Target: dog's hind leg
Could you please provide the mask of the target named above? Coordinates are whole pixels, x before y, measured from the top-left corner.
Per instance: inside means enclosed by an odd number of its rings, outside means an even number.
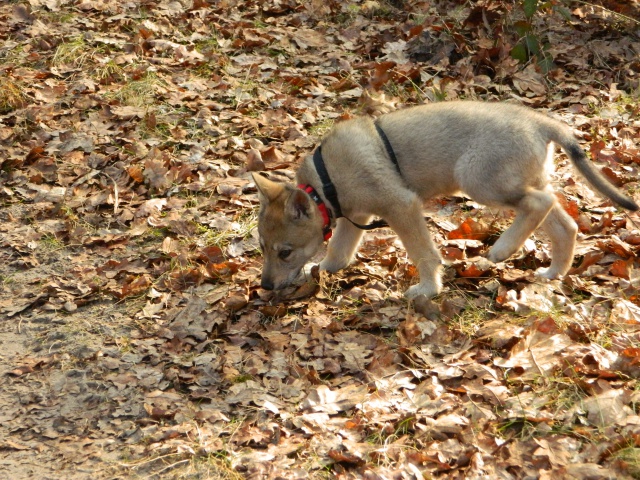
[[[355,226],[345,218],[339,218],[333,235],[329,242],[326,255],[320,263],[320,269],[335,272],[348,266],[351,262],[362,238],[364,231]],[[364,224],[368,223],[370,216],[363,216],[355,216],[353,220],[358,223]]]
[[[550,239],[552,259],[549,268],[544,269],[540,269],[535,273],[543,278],[554,279],[567,273],[571,266],[578,228],[576,224],[573,220],[557,202],[544,221],[541,226]]]
[[[507,259],[519,249],[530,236],[533,232],[545,219],[548,214],[554,206],[556,201],[554,194],[548,191],[536,190],[531,189],[515,204],[516,217],[512,225],[503,233],[490,250],[488,259],[494,262],[499,262]]]

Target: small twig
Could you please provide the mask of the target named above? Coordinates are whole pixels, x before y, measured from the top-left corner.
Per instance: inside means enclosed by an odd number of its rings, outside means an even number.
[[[178,465],[189,462],[191,460],[189,459],[185,459],[172,464],[167,466],[159,471],[154,473],[154,475],[159,475],[165,471],[173,468],[177,466]]]
[[[170,453],[168,454],[151,458],[147,460],[143,460],[139,462],[135,463],[126,463],[120,462],[118,463],[120,466],[133,468],[137,467],[160,460],[164,459],[169,457],[183,455],[179,453]]]
[[[115,196],[114,203],[114,215],[117,215],[119,206],[119,189],[117,184],[115,180],[108,175],[107,173],[103,172],[102,172],[107,178],[113,182],[114,188],[114,198]]]
[[[546,379],[544,376],[544,371],[539,364],[536,359],[534,354],[533,350],[529,348],[530,349],[528,349],[531,356],[533,362],[536,367],[539,371],[542,377]]]
[[[76,247],[81,247],[84,245],[80,243],[73,243],[71,244],[66,244],[60,247],[54,248],[55,249],[46,250],[50,253],[52,253],[67,249],[67,248]]]
[[[629,221],[636,229],[640,229],[640,227],[630,216],[628,211],[624,211],[624,214]]]
[[[407,80],[408,80],[412,87],[419,91],[423,96],[423,98],[428,98],[428,97],[425,91],[420,88],[413,80],[413,79],[405,74],[401,73],[402,72],[395,71],[395,72],[398,76],[403,77]]]
[[[238,99],[237,100],[236,109],[235,107],[236,112],[239,109],[241,100],[242,100],[242,94],[245,93],[245,87],[251,72],[251,66],[249,66],[248,70],[247,68],[247,73],[240,89],[240,94]]]

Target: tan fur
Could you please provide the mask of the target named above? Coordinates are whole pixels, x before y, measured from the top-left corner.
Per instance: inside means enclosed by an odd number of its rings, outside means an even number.
[[[549,182],[555,143],[562,147],[585,178],[599,191],[627,209],[638,210],[635,202],[615,189],[590,163],[568,127],[528,108],[503,103],[443,102],[396,111],[379,118],[379,124],[387,135],[398,159],[402,175],[398,174],[388,155],[371,119],[362,117],[337,124],[321,144],[327,170],[337,190],[343,214],[357,223],[366,223],[374,215],[385,219],[401,239],[410,258],[418,267],[421,282],[405,292],[408,298],[424,295],[431,297],[441,291],[440,271],[442,262],[422,217],[422,202],[434,196],[463,192],[482,204],[512,208],[516,211],[515,220],[490,250],[488,258],[494,262],[503,261],[516,252],[537,227],[541,226],[549,236],[554,257],[549,268],[538,273],[551,279],[566,274],[572,262],[577,226],[558,204]],[[254,175],[261,199],[259,230],[264,255],[263,288],[281,289],[291,284],[322,243],[322,221],[315,203],[301,190]],[[355,254],[363,232],[342,217],[338,221],[326,255],[319,265],[321,269],[336,271],[347,266]],[[321,184],[310,155],[303,162],[297,174],[297,183],[310,184],[322,195]],[[292,251],[286,260],[279,258],[283,249]]]

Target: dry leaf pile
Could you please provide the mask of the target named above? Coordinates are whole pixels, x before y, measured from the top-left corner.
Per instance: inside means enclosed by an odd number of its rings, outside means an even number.
[[[548,242],[537,234],[517,257],[496,266],[482,257],[509,220],[509,213],[491,211],[461,197],[435,199],[426,208],[430,226],[447,262],[445,293],[434,302],[407,304],[401,294],[417,275],[392,231],[369,232],[353,266],[335,275],[317,274],[315,282],[278,296],[259,290],[260,257],[256,229],[257,196],[248,172],[266,170],[275,178],[291,179],[296,166],[334,122],[355,114],[377,115],[403,105],[458,98],[519,101],[563,119],[581,133],[584,147],[615,185],[638,198],[640,159],[640,47],[638,2],[566,2],[568,19],[553,9],[538,11],[533,26],[555,64],[545,75],[534,60],[521,64],[510,55],[522,17],[517,1],[381,1],[33,0],[0,3],[0,374],[0,478],[364,478],[575,479],[640,478],[640,275],[640,217],[617,210],[585,186],[561,155],[555,180],[561,200],[581,231],[574,268],[564,281],[540,282],[531,272],[549,262]]]

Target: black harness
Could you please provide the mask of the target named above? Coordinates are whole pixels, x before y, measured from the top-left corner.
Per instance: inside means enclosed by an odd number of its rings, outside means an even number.
[[[321,146],[318,146],[313,155],[313,159],[314,165],[322,183],[321,187],[325,198],[332,208],[336,219],[339,218],[344,218],[358,228],[364,230],[370,230],[390,226],[385,220],[379,219],[365,225],[359,224],[351,220],[343,215],[335,186],[331,180],[325,165],[322,155]],[[376,121],[375,127],[385,147],[388,156],[395,166],[400,176],[402,175],[398,161],[389,139]],[[320,207],[321,204],[316,201]]]

